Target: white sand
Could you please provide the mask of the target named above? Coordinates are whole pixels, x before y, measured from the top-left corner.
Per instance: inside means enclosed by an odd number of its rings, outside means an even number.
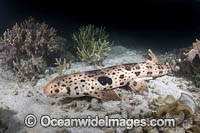
[[[178,98],[182,92],[188,93],[189,95],[193,94],[187,90],[189,82],[184,79],[171,76],[163,76],[152,80],[148,82],[149,89],[150,91],[148,96],[144,96],[136,95],[129,91],[122,91],[125,97],[130,97],[130,101],[123,100],[119,102],[110,102],[98,103],[98,101],[94,99],[90,102],[84,99],[80,100],[75,100],[69,103],[62,104],[54,99],[47,98],[43,93],[43,89],[46,84],[55,77],[58,75],[54,74],[47,77],[39,80],[35,86],[31,86],[30,83],[17,83],[14,76],[9,72],[4,72],[1,68],[0,81],[0,108],[4,108],[0,113],[0,119],[8,126],[8,130],[6,130],[6,133],[18,133],[16,132],[24,133],[26,132],[31,133],[35,133],[40,132],[45,133],[66,132],[71,131],[74,133],[83,132],[94,133],[92,132],[98,133],[105,132],[105,130],[115,130],[113,129],[87,128],[65,128],[67,127],[59,128],[43,128],[39,123],[33,128],[27,128],[24,123],[24,119],[27,114],[32,114],[36,115],[39,120],[42,115],[48,115],[54,118],[64,118],[83,117],[89,115],[93,116],[98,115],[102,117],[106,115],[119,118],[123,117],[127,117],[127,110],[132,110],[133,114],[136,116],[140,114],[140,110],[148,111],[148,102],[160,96],[164,97],[168,95],[172,95]],[[121,46],[115,46],[111,52],[110,56],[104,61],[105,67],[110,66],[126,63],[141,62],[147,60],[140,53],[135,50],[130,50],[125,48]],[[72,70],[78,71],[82,71],[93,70],[101,67],[88,66],[84,63],[72,63],[72,69],[66,71],[67,74]],[[120,132],[124,130],[123,128],[121,129],[119,128],[115,131]],[[138,102],[140,104],[132,105],[131,102]],[[56,101],[56,104],[51,104]]]

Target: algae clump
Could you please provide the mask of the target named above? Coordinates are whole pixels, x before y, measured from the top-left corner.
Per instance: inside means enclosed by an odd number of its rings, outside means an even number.
[[[58,65],[57,74],[58,72],[59,76],[65,75],[64,74],[63,70],[66,69],[70,69],[71,67],[71,60],[68,64],[65,58],[62,63],[62,59],[60,57],[59,59],[57,58],[55,59],[56,61],[55,65]]]
[[[96,65],[103,65],[103,62],[108,55],[108,53],[111,49],[111,47],[112,43],[108,40],[109,34],[108,35],[105,31],[105,28],[101,27],[96,27],[93,25],[86,25],[88,26],[84,26],[80,27],[79,32],[74,33],[72,37],[73,42],[74,41],[77,51],[77,55],[79,56],[80,60],[85,62],[89,64]]]

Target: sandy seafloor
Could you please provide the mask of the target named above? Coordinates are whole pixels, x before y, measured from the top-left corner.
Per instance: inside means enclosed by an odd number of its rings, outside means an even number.
[[[163,98],[168,95],[173,95],[177,99],[179,98],[182,92],[184,92],[192,96],[197,102],[199,99],[199,95],[192,83],[181,77],[171,76],[167,75],[148,81],[149,93],[147,96],[137,95],[129,90],[121,89],[116,89],[116,92],[121,96],[121,101],[101,102],[93,98],[86,98],[86,97],[69,101],[60,101],[53,98],[47,98],[43,93],[43,89],[46,84],[58,75],[56,73],[44,76],[33,86],[29,83],[18,83],[16,78],[11,71],[6,71],[0,68],[0,119],[4,125],[0,126],[0,133],[4,130],[7,133],[46,133],[63,133],[68,132],[77,133],[81,132],[94,133],[103,133],[105,132],[110,133],[119,132],[141,133],[144,131],[151,133],[157,133],[161,131],[166,132],[177,132],[181,133],[185,130],[180,127],[165,129],[167,128],[147,128],[143,129],[140,127],[134,128],[130,130],[126,130],[126,128],[68,128],[64,127],[60,128],[55,128],[51,127],[45,128],[38,123],[34,128],[27,128],[24,123],[24,119],[27,114],[35,114],[39,120],[42,115],[48,115],[54,118],[81,118],[89,116],[87,115],[104,117],[106,115],[112,118],[128,118],[126,117],[139,118],[141,117],[148,118],[149,111],[154,112],[157,107],[154,103],[156,99]],[[134,49],[132,50],[119,45],[114,46],[108,57],[104,62],[104,67],[128,63],[147,61],[147,49],[143,50],[144,51]],[[71,72],[72,70],[76,71],[82,71],[93,70],[102,67],[89,66],[81,62],[72,63],[72,68],[65,71],[66,74]],[[171,53],[163,53],[158,55],[159,60],[162,62],[167,58],[174,58],[173,52]],[[5,130],[6,125],[9,128]]]

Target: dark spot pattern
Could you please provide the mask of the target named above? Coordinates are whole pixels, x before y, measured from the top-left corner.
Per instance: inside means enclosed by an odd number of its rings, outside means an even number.
[[[102,76],[98,78],[98,82],[102,85],[105,86],[107,84],[111,85],[112,83],[112,79],[106,76]]]
[[[146,66],[147,69],[152,69],[152,66]]]
[[[152,76],[152,72],[147,72],[147,76]]]
[[[136,86],[137,84],[137,82],[135,80],[133,83],[133,86]]]
[[[159,74],[162,74],[163,72],[164,71],[159,71]]]
[[[124,82],[121,82],[120,85],[124,85]]]
[[[124,78],[124,74],[123,74],[118,77],[122,79]]]
[[[74,89],[76,89],[74,90],[78,89],[78,87],[77,85]]]
[[[56,89],[55,92],[58,93],[59,93],[59,89]]]
[[[88,93],[84,92],[83,94],[87,96],[90,95]]]
[[[163,69],[163,66],[162,65],[158,65],[158,69]]]
[[[101,74],[104,74],[104,72],[101,72]]]
[[[81,79],[80,82],[85,82],[85,80],[83,79]]]
[[[131,66],[126,66],[125,68],[127,71],[131,71]]]
[[[140,74],[140,72],[135,72],[136,76],[139,76]]]
[[[139,64],[137,67],[136,65],[136,69],[140,69],[140,68]]]
[[[64,84],[60,85],[63,87],[66,87],[66,85]]]
[[[129,86],[130,83],[129,82],[125,85]]]

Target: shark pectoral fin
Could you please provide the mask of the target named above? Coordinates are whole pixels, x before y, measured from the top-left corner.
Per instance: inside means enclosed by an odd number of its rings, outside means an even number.
[[[148,93],[148,89],[146,81],[142,79],[135,79],[130,81],[128,86],[133,90],[136,94],[145,95]]]
[[[104,90],[96,92],[96,94],[92,94],[92,96],[102,100],[103,101],[120,101],[121,100],[117,94],[116,94],[114,90]]]
[[[150,59],[150,61],[153,61],[155,63],[159,63],[157,58],[155,54],[149,49],[148,52],[149,52],[148,55]]]

